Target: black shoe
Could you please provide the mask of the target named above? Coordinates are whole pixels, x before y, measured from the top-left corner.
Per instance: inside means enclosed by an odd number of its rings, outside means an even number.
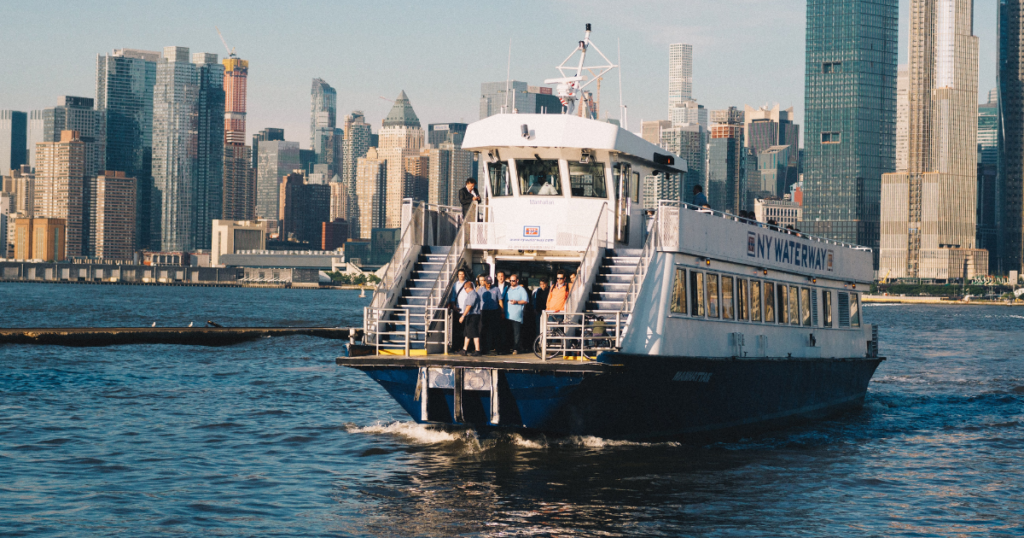
[[[475,351],[473,352],[472,352],[471,356],[476,357],[478,357],[482,355],[480,351]]]
[[[467,354],[467,350],[463,349],[461,350],[459,350],[458,354],[464,356],[468,355]]]

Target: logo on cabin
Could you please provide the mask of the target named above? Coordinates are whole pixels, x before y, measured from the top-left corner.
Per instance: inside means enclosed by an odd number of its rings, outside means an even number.
[[[757,233],[753,232],[748,232],[748,236],[747,255],[751,257],[755,257],[756,255]]]
[[[540,238],[540,226],[524,226],[523,237],[530,238]]]
[[[833,271],[834,254],[833,250],[820,247],[798,236],[791,239],[789,235],[773,234],[751,231],[747,234],[747,256],[779,264],[785,264],[808,269]]]

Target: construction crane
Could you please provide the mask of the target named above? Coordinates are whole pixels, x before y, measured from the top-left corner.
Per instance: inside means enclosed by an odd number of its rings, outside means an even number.
[[[224,37],[220,31],[218,27],[214,26],[217,32],[219,37],[229,54],[229,58],[237,58],[234,48],[230,47],[229,46]]]

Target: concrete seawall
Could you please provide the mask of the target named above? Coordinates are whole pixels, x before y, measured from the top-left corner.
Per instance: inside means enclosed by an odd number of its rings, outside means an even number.
[[[351,334],[361,336],[362,328],[283,327],[279,328],[254,327],[113,327],[105,328],[0,328],[0,344],[23,344],[86,347],[138,344],[161,344],[215,346],[225,346],[261,338],[301,335],[332,339],[347,340]]]

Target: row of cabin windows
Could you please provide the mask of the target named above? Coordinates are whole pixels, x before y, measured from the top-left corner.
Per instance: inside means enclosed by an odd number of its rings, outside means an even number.
[[[836,327],[844,328],[860,326],[859,294],[798,286],[764,280],[742,278],[716,273],[676,268],[670,307],[672,313],[717,319],[831,328]],[[833,300],[838,308],[838,320],[833,320]],[[818,307],[819,297],[822,302],[823,319],[819,319]]]
[[[523,196],[563,196],[563,186],[560,180],[559,160],[551,159],[515,159],[515,166],[519,194]],[[605,163],[595,162],[582,163],[575,161],[567,161],[569,176],[570,194],[574,197],[608,198]],[[631,172],[629,164],[621,163],[613,167],[613,183],[617,196],[630,197],[637,201],[639,196],[639,173]],[[491,196],[510,196],[514,194],[510,168],[507,162],[488,163]],[[627,178],[627,184],[621,185],[623,177]]]

